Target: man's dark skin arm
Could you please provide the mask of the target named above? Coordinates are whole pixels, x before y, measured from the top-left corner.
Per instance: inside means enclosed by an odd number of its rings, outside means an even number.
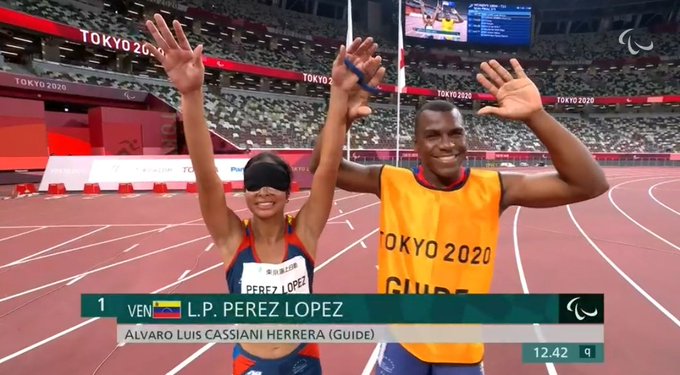
[[[380,177],[381,165],[364,165],[347,160],[343,158],[340,165],[336,186],[344,190],[360,193],[369,193],[380,196]],[[371,114],[371,110],[368,104],[368,100],[369,94],[361,89],[357,86],[350,94],[349,102],[348,119],[346,130],[349,131],[353,121],[367,116]],[[319,162],[319,155],[321,143],[323,142],[321,135],[318,136],[312,155],[309,168],[311,173],[315,172]],[[385,73],[385,67],[380,67],[377,71],[366,73],[370,86],[375,87],[382,81]],[[373,44],[372,47],[355,52],[356,55],[364,54],[373,55],[378,48],[378,44]],[[370,43],[361,43],[360,49]],[[367,38],[366,42],[372,41],[372,38]],[[340,150],[341,155],[344,151]]]
[[[517,75],[516,79],[495,60],[482,64],[481,68],[488,78],[481,74],[477,76],[478,81],[497,99],[498,107],[484,107],[479,111],[479,115],[495,115],[503,119],[523,121],[546,147],[553,161],[556,172],[529,174],[502,172],[501,177],[504,190],[501,205],[502,210],[513,205],[538,208],[554,207],[583,201],[597,197],[610,188],[602,169],[597,163],[583,143],[543,109],[539,91],[533,83],[526,75],[517,60],[512,59],[511,63]]]

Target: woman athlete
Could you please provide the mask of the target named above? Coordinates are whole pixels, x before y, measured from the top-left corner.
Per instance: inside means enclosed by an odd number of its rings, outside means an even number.
[[[188,148],[199,190],[199,203],[204,221],[216,247],[220,250],[226,270],[226,279],[230,293],[259,293],[263,294],[284,293],[311,293],[317,243],[330,213],[343,147],[347,114],[353,111],[366,112],[365,106],[356,103],[356,108],[349,108],[349,92],[355,88],[360,79],[347,67],[353,65],[367,78],[384,74],[380,57],[373,57],[377,47],[370,38],[362,42],[358,37],[347,49],[342,45],[332,68],[332,81],[329,107],[325,126],[322,131],[325,143],[320,152],[320,163],[313,178],[309,197],[295,217],[283,215],[290,192],[291,169],[287,163],[273,153],[259,154],[248,161],[244,169],[245,199],[253,219],[243,221],[227,206],[222,183],[215,168],[211,139],[204,117],[202,44],[192,50],[178,20],[173,22],[177,40],[172,34],[161,15],[154,14],[155,22],[147,21],[146,25],[158,47],[146,44],[152,54],[163,66],[170,80],[181,95],[181,107],[184,117],[184,128]],[[322,374],[317,344],[296,344],[236,344],[233,355],[233,374],[284,374],[311,375]]]

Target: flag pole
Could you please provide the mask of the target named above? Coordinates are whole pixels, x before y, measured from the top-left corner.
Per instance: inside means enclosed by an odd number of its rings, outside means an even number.
[[[397,102],[397,123],[396,146],[396,166],[399,167],[400,163],[399,164],[400,156],[399,158],[400,148],[400,111],[401,93],[405,85],[405,67],[402,30],[402,0],[398,0],[398,62],[397,60],[398,67]]]
[[[352,10],[352,0],[347,0],[347,30],[345,46],[348,48],[352,42],[354,38],[353,39]],[[351,160],[350,152],[350,148],[351,136],[349,128],[346,133],[347,134],[346,145],[346,159]]]
[[[398,89],[397,96],[397,126],[396,147],[396,166],[399,167],[399,163],[400,141],[400,99],[401,89]]]

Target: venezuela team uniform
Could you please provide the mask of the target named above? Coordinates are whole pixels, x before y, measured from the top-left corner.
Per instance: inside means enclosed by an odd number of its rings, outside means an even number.
[[[493,276],[499,229],[500,206],[502,189],[499,172],[466,168],[461,170],[461,178],[449,187],[440,189],[431,186],[424,178],[420,168],[412,170],[385,165],[381,171],[380,184],[381,205],[378,259],[378,293],[405,294],[468,293],[479,294],[489,293]],[[421,368],[428,373],[430,365],[451,367],[452,371],[434,371],[439,374],[480,374],[484,351],[483,344],[388,344],[383,350],[380,374],[385,373],[418,375]]]
[[[243,239],[231,263],[226,270],[226,279],[230,293],[257,294],[312,293],[314,270],[314,261],[308,253],[294,231],[293,217],[288,216],[285,239],[286,247],[286,253],[279,264],[262,263],[255,250],[252,226],[248,220],[243,221],[244,231]],[[235,345],[233,353],[233,375],[244,375],[248,374],[269,375],[289,374],[298,375],[318,375],[322,373],[318,345],[302,343],[294,351],[285,357],[276,359],[266,359],[255,357],[244,350],[239,344]]]

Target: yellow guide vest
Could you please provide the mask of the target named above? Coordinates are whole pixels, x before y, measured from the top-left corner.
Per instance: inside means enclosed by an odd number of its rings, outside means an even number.
[[[448,20],[442,19],[441,24],[441,30],[444,31],[448,31],[450,32],[454,30],[454,27],[455,23],[453,19]]]
[[[381,173],[381,196],[380,229],[378,256],[378,293],[397,294],[469,293],[478,294],[489,293],[493,276],[499,229],[500,204],[502,187],[499,173],[495,171],[469,169],[465,170],[466,177],[450,191],[428,188],[420,183],[412,170],[388,166],[384,166]],[[403,343],[404,348],[422,361],[432,363],[476,364],[483,360],[484,344],[415,344]]]

